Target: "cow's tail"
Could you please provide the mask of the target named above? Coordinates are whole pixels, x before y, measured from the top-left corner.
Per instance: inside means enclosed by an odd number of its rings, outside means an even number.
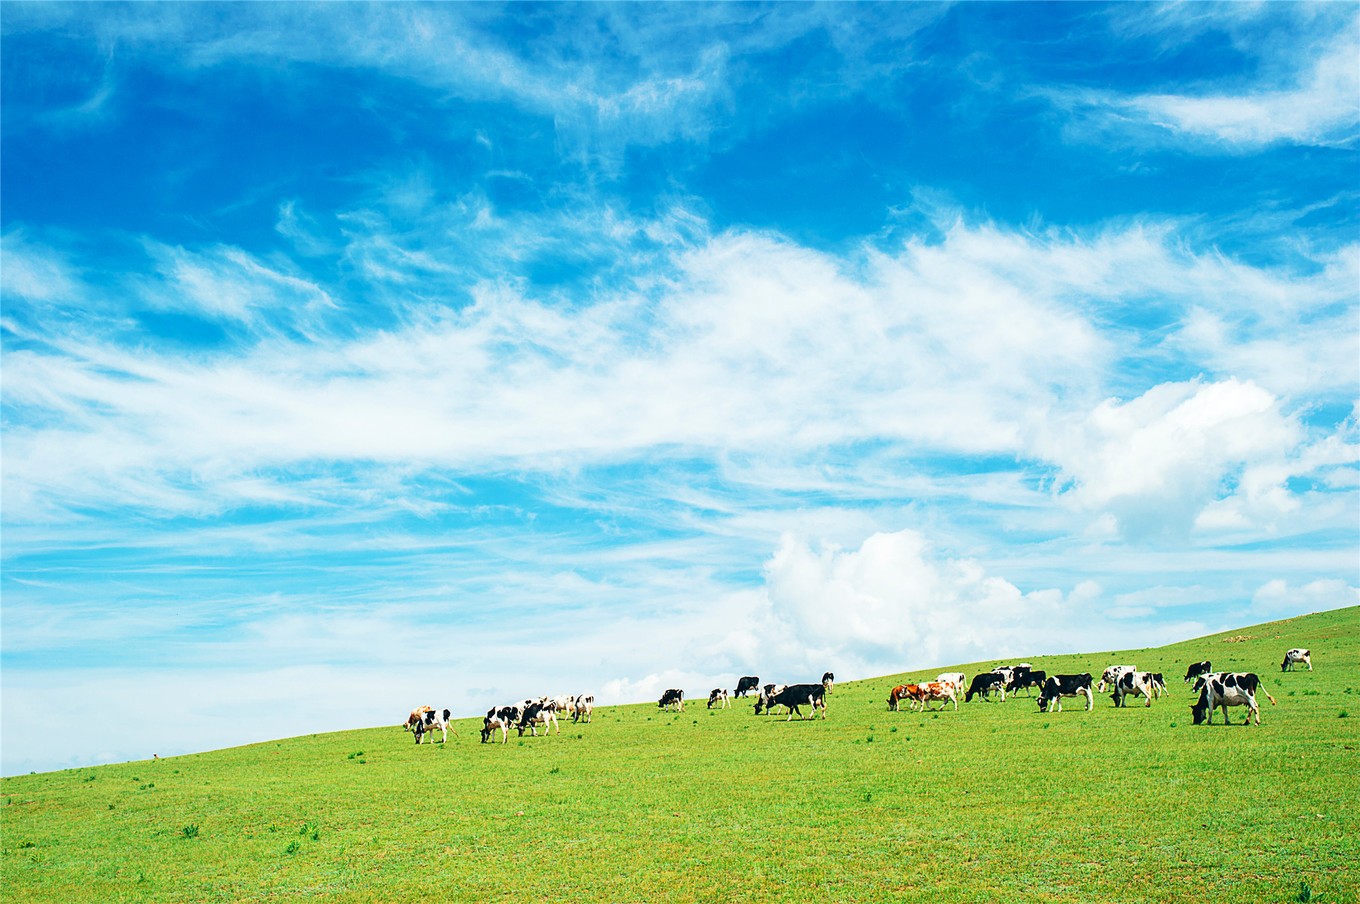
[[[1261,691],[1267,698],[1272,705],[1277,705],[1276,700],[1269,693],[1264,687],[1261,687]]]

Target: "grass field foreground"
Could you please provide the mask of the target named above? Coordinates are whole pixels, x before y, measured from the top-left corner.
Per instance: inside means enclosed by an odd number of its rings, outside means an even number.
[[[971,674],[996,663],[952,665],[836,685],[824,722],[754,716],[747,702],[709,712],[701,700],[674,714],[650,704],[600,708],[591,725],[563,724],[561,735],[478,744],[479,720],[461,720],[447,746],[417,745],[395,725],[415,701],[394,701],[393,726],[294,738],[190,756],[3,779],[0,846],[5,901],[63,902],[292,900],[387,901],[427,896],[459,901],[986,902],[1357,902],[1360,868],[1360,607],[1250,627],[1154,649],[1027,659],[1050,673],[1091,671],[1124,662],[1167,674],[1170,694],[1152,705],[1115,709],[1106,695],[1089,714],[1073,699],[1061,713],[1043,714],[1026,696],[925,714],[886,711],[891,686],[957,669]],[[1233,725],[1191,726],[1185,665],[1206,657],[1220,670],[1256,671],[1279,705],[1262,700],[1262,727],[1243,727],[1244,708],[1233,709]],[[1279,672],[1285,648],[1310,647],[1315,671]]]

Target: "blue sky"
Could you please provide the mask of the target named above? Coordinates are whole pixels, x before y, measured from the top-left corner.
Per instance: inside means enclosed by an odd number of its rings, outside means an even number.
[[[3,773],[180,753],[311,732],[399,722],[419,702],[469,715],[528,694],[593,692],[602,703],[650,699],[672,685],[697,694],[746,674],[796,681],[832,668],[843,680],[953,662],[1149,644],[1360,601],[1360,255],[1357,229],[1360,23],[1354,4],[552,4],[5,4],[3,17]],[[80,738],[51,732],[50,712],[77,706],[89,721]]]

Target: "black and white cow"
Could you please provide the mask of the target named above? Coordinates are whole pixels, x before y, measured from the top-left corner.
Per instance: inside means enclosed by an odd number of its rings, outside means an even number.
[[[825,702],[826,686],[822,684],[800,684],[785,687],[773,695],[767,707],[784,706],[789,709],[788,722],[797,713],[801,719],[806,718],[802,714],[799,707],[810,706],[812,710],[810,718],[815,718],[819,709],[824,720],[826,716],[826,706]]]
[[[1007,677],[996,671],[975,675],[965,695],[965,702],[970,702],[974,696],[978,696],[985,702],[992,692],[1000,692],[1001,702],[1005,702]]]
[[[657,706],[663,709],[669,706],[673,708],[677,711],[683,711],[683,706],[684,692],[680,689],[668,689],[663,694]]]
[[[1093,710],[1092,677],[1088,672],[1080,674],[1060,674],[1047,677],[1038,701],[1039,710],[1045,712],[1052,712],[1056,702],[1058,713],[1062,711],[1061,698],[1081,696],[1086,699],[1086,711]]]
[[[452,713],[449,709],[437,710],[430,707],[421,707],[412,712],[405,725],[405,729],[414,733],[416,745],[423,742],[423,736],[436,730],[441,731],[441,743],[446,743],[448,734],[450,730],[449,721]]]
[[[1113,686],[1117,683],[1120,676],[1126,672],[1131,672],[1136,671],[1136,667],[1132,665],[1115,665],[1108,668],[1103,672],[1102,677],[1096,689],[1096,693],[1103,693],[1107,686]]]
[[[733,696],[737,697],[741,697],[749,692],[754,691],[759,695],[759,678],[756,676],[746,676],[740,678],[735,689]]]
[[[1016,667],[1013,671],[1013,676],[1006,688],[1007,693],[1015,693],[1022,689],[1039,688],[1041,692],[1047,678],[1047,673],[1043,670]]]
[[[1200,676],[1211,673],[1212,669],[1211,663],[1208,659],[1200,662],[1190,664],[1185,675],[1184,682],[1189,683]]]
[[[1294,665],[1300,663],[1306,664],[1309,671],[1312,670],[1310,651],[1306,649],[1295,648],[1287,651],[1281,666],[1281,671],[1292,670]]]
[[[523,711],[518,705],[504,706],[489,709],[484,719],[484,725],[481,731],[481,742],[486,743],[494,732],[499,729],[502,735],[502,744],[508,740],[508,730],[518,724]]]
[[[1112,698],[1116,707],[1125,707],[1127,696],[1142,696],[1146,698],[1144,707],[1150,707],[1155,691],[1155,685],[1151,672],[1127,671],[1120,674],[1114,685],[1114,691]]]
[[[1256,692],[1263,692],[1273,706],[1276,700],[1261,686],[1259,677],[1254,673],[1213,673],[1201,677],[1196,686],[1199,691],[1199,698],[1191,707],[1194,725],[1212,724],[1214,709],[1223,709],[1224,725],[1228,724],[1228,706],[1246,705],[1249,711],[1243,724],[1250,724],[1254,715],[1256,724],[1260,726],[1260,713],[1256,698]]]
[[[531,736],[536,737],[536,727],[542,725],[545,729],[545,736],[551,733],[551,728],[555,726],[560,736],[560,725],[556,716],[556,705],[550,700],[540,700],[534,702],[524,710],[517,727],[518,733],[521,737],[527,727],[531,732]]]
[[[571,711],[572,721],[576,722],[579,720],[589,723],[592,718],[594,698],[593,695],[577,695],[574,699]]]
[[[726,689],[716,688],[710,692],[707,708],[712,709],[716,704],[720,708],[729,708],[729,695]]]
[[[775,696],[784,690],[789,686],[782,684],[772,684],[765,685],[758,695],[757,700],[754,706],[754,711],[756,715],[764,714],[769,714],[772,706],[774,705],[773,701]]]

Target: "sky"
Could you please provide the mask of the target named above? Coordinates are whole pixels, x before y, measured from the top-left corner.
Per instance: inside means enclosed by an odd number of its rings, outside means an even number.
[[[4,4],[0,5],[2,453],[0,768],[6,775],[185,753],[324,731],[397,724],[419,703],[470,715],[532,694],[593,693],[600,704],[646,701],[675,686],[696,697],[747,674],[773,681],[862,678],[955,663],[1161,644],[1273,619],[1360,603],[1360,9],[1353,3],[1026,4]]]

